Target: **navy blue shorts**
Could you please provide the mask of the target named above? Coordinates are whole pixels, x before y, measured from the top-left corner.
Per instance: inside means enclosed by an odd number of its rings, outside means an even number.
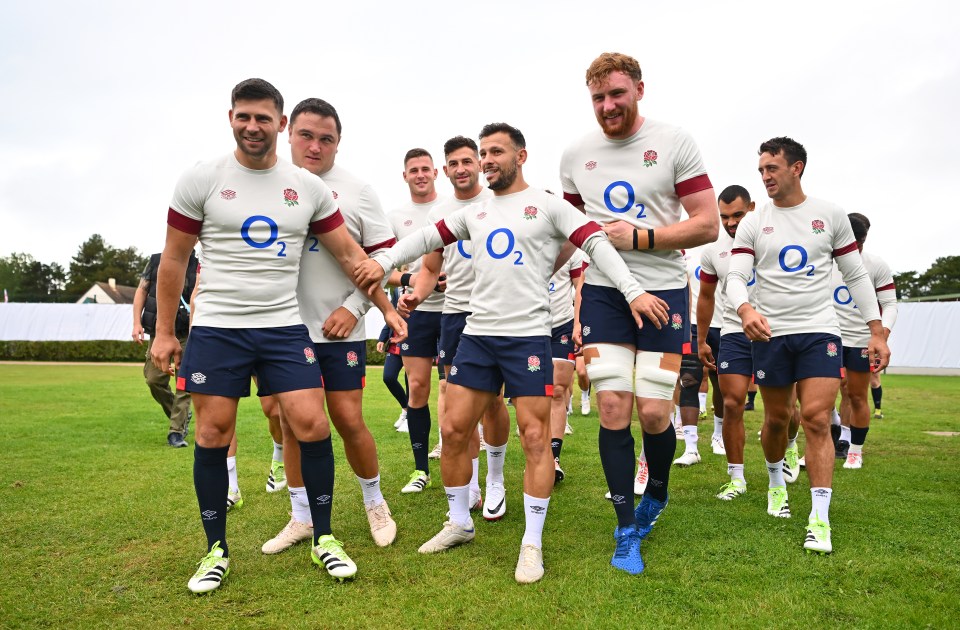
[[[322,386],[328,391],[349,391],[365,388],[366,341],[345,341],[338,342],[315,344],[315,351],[320,366],[322,378]]]
[[[868,351],[867,347],[848,347],[844,346],[842,356],[844,370],[863,373],[870,373],[871,369]]]
[[[696,323],[691,322],[690,329],[690,339],[684,343],[682,354],[696,354],[698,342],[697,339],[697,327]]]
[[[667,302],[669,307],[667,324],[658,330],[651,321],[643,321],[643,328],[638,328],[624,296],[615,288],[583,284],[581,296],[580,317],[584,344],[609,343],[630,345],[642,351],[682,354],[684,344],[690,341],[690,323],[687,317],[689,310],[689,297],[687,288],[649,292]]]
[[[441,328],[441,313],[414,310],[407,321],[408,333],[408,338],[399,344],[401,356],[422,357],[437,357]]]
[[[448,382],[478,390],[499,393],[501,386],[505,388],[504,394],[508,397],[533,396],[553,396],[553,371],[550,336],[520,337],[478,336],[463,334]]]
[[[235,398],[250,396],[250,376],[255,372],[258,378],[258,396],[265,396],[284,392],[321,387],[320,368],[307,327],[302,325],[271,328],[224,328],[199,326],[192,329],[183,357],[177,381],[177,389],[195,393]]]
[[[839,338],[835,335],[823,333],[803,333],[786,335],[772,338],[770,342],[755,342],[751,344],[756,381],[759,386],[778,387],[788,386],[800,380],[819,377],[840,378],[842,365],[841,343]]]
[[[721,341],[720,328],[709,327],[706,341],[713,355],[715,361],[717,361],[720,353]],[[748,347],[748,354],[749,352],[749,345]]]
[[[575,361],[575,352],[572,339],[573,333],[573,319],[552,329],[551,334],[551,341],[552,359],[559,360]]]
[[[438,365],[443,366],[448,365],[452,365],[456,354],[465,325],[469,313],[450,313],[441,315],[441,327],[438,358]]]
[[[719,374],[731,374],[747,376],[753,376],[753,360],[751,342],[743,332],[729,333],[721,337],[719,343],[719,350],[714,355]]]

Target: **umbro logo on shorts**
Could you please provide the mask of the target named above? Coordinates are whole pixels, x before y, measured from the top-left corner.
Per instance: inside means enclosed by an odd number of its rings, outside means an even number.
[[[439,357],[441,358],[445,358],[446,356],[445,351],[441,350],[439,353]]]
[[[201,513],[203,520],[211,520],[217,516],[217,511],[213,510],[206,510]]]
[[[721,368],[724,369],[728,368],[729,365],[727,361],[723,362],[720,365]]]
[[[451,376],[455,376],[457,374],[458,370],[456,366],[453,366],[451,369],[450,374]]]
[[[403,343],[402,345],[401,343],[401,349],[405,351],[409,349],[409,345],[407,343]]]
[[[321,495],[317,497],[317,505],[326,505],[330,503],[331,501],[331,496],[329,495]]]
[[[191,381],[196,384],[202,384],[206,382],[206,377],[203,373],[198,372],[191,374]]]

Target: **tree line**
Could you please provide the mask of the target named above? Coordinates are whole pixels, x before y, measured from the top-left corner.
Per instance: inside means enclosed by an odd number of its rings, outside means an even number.
[[[0,289],[5,289],[9,300],[15,302],[74,302],[96,282],[115,278],[118,284],[132,286],[139,285],[139,277],[148,260],[133,247],[122,249],[107,244],[99,234],[94,234],[81,244],[67,271],[58,263],[42,263],[26,253],[14,253],[0,259]],[[941,296],[960,294],[960,256],[939,257],[924,273],[911,271],[894,274],[898,299]]]
[[[101,235],[94,234],[80,245],[67,270],[57,263],[42,263],[26,253],[13,253],[0,259],[0,290],[6,290],[5,298],[12,302],[75,302],[96,282],[104,282],[113,277],[118,285],[137,286],[147,260],[135,247],[116,248],[106,243]]]

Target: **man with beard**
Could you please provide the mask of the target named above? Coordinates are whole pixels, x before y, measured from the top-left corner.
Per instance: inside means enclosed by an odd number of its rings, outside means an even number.
[[[669,475],[677,440],[669,419],[684,343],[689,341],[687,276],[680,250],[715,241],[718,231],[717,208],[710,181],[694,140],[680,128],[640,116],[637,106],[645,91],[640,66],[634,58],[618,53],[603,53],[587,69],[586,82],[600,128],[571,145],[563,155],[560,172],[565,198],[602,225],[640,285],[669,305],[668,323],[637,327],[624,300],[605,273],[591,265],[585,273],[580,315],[584,358],[590,379],[597,391],[600,414],[599,453],[617,518],[616,549],[610,564],[633,575],[644,570],[639,547],[667,504]],[[634,510],[633,491],[634,439],[629,427],[635,402],[643,433],[643,450],[648,468],[648,483],[640,504]],[[681,221],[682,210],[689,216]]]
[[[239,83],[232,92],[229,117],[237,147],[231,154],[193,166],[179,179],[168,214],[166,241],[159,270],[157,335],[150,353],[157,368],[170,372],[181,367],[177,387],[191,392],[197,415],[194,479],[208,550],[187,587],[197,594],[217,589],[229,571],[229,551],[225,534],[228,485],[227,450],[235,430],[239,397],[248,396],[251,372],[257,371],[259,396],[275,395],[302,450],[302,471],[314,526],[312,558],[336,578],[352,577],[357,568],[346,556],[331,564],[324,562],[333,539],[330,522],[335,467],[328,423],[322,408],[320,375],[311,340],[297,310],[296,287],[301,250],[309,231],[335,256],[346,274],[367,257],[349,234],[329,188],[311,173],[277,160],[276,137],[286,126],[282,96],[270,83],[256,78]],[[203,271],[200,275],[190,342],[182,352],[173,329],[187,263],[199,238],[203,253]],[[382,294],[374,300],[397,331],[404,331],[404,322]]]
[[[525,530],[514,578],[521,583],[536,582],[543,576],[542,532],[554,480],[549,424],[553,378],[550,341],[551,319],[547,286],[561,247],[567,239],[590,254],[594,265],[606,271],[623,294],[638,325],[642,314],[652,320],[667,321],[664,302],[644,292],[598,226],[567,203],[542,190],[528,187],[521,172],[527,156],[523,134],[503,122],[486,125],[480,133],[481,166],[494,197],[461,209],[441,221],[402,240],[378,259],[362,264],[357,277],[361,283],[377,283],[387,269],[462,238],[474,242],[473,262],[476,279],[470,302],[471,309],[450,374],[441,467],[449,507],[449,519],[439,533],[420,547],[420,553],[434,553],[471,541],[476,533],[469,512],[470,463],[467,448],[472,432],[484,410],[488,408],[502,386],[514,402],[526,463],[524,478]]]

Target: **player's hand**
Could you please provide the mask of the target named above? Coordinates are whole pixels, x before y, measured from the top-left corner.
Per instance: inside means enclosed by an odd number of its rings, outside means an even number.
[[[576,319],[573,326],[572,339],[575,347],[582,347],[582,327],[581,323]]]
[[[883,336],[874,334],[871,338],[868,344],[868,355],[870,359],[871,370],[878,373],[888,366],[890,359],[891,353],[887,344]]]
[[[384,353],[384,342],[382,342],[378,341],[376,345],[376,351],[380,353]]]
[[[397,310],[402,317],[407,318],[411,315],[412,311],[416,309],[421,302],[419,299],[412,294],[404,294],[399,297],[397,305]]]
[[[435,292],[441,292],[441,293],[445,292],[447,285],[447,277],[445,273],[440,273],[438,277],[438,282],[434,289]]]
[[[698,353],[701,363],[712,371],[716,371],[715,358],[713,357],[711,347],[705,342],[701,343],[698,343]]]
[[[633,236],[634,226],[624,221],[619,220],[603,225],[602,228],[612,245],[619,250],[633,250]]]
[[[772,336],[772,332],[766,318],[759,313],[749,304],[744,304],[738,312],[743,325],[744,334],[752,341],[769,342]]]
[[[888,341],[891,331],[889,328],[884,327],[883,330],[883,337],[884,341]]]
[[[390,338],[390,342],[395,343],[399,343],[406,339],[408,334],[406,322],[400,314],[395,310],[391,309],[389,313],[385,314],[385,322],[395,334]]]
[[[345,308],[341,306],[336,309],[325,321],[322,328],[322,332],[325,338],[330,339],[345,339],[352,333],[358,321],[356,317]]]
[[[141,345],[143,344],[144,338],[144,330],[141,324],[135,324],[131,335],[134,341]]]
[[[173,335],[158,332],[155,336],[150,348],[150,356],[156,368],[163,372],[171,375],[175,375],[180,366],[182,355],[182,349],[179,340]]]
[[[356,265],[354,269],[354,280],[360,289],[366,289],[368,294],[372,295],[374,291],[380,289],[378,285],[382,280],[384,276],[384,269],[375,261],[371,259],[365,259]]]
[[[650,293],[644,293],[630,302],[630,307],[636,322],[639,328],[643,327],[642,316],[650,320],[657,329],[660,329],[669,322],[668,310],[669,306],[664,300]]]

